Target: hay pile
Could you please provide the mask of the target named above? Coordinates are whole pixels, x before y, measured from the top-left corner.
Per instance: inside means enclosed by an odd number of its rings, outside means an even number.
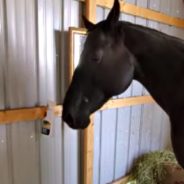
[[[167,164],[177,164],[176,158],[175,157],[173,153],[169,151],[156,151],[158,152],[154,152],[146,154],[139,158],[136,162],[131,172],[130,178],[128,184],[160,184],[165,178],[167,174],[167,171],[165,167],[163,167]]]

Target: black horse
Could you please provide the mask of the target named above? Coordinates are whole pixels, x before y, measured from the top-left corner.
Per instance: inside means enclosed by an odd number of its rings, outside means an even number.
[[[109,14],[107,19],[95,25],[83,17],[85,26],[88,30],[88,35],[80,58],[80,62],[74,73],[72,81],[64,100],[63,109],[63,119],[71,128],[78,129],[83,129],[87,127],[89,123],[89,115],[100,108],[108,99],[125,91],[133,80],[134,79],[142,83],[161,107],[166,111],[170,118],[171,122],[171,130],[172,142],[175,154],[180,164],[184,169],[184,41],[149,28],[122,21],[118,21],[120,12],[120,5],[118,0],[114,0],[114,5]]]

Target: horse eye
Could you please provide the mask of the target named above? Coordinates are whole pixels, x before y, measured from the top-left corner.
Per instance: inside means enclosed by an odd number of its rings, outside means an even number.
[[[86,97],[83,98],[83,99],[85,103],[89,103],[89,99]]]
[[[98,63],[100,62],[100,57],[93,57],[92,60],[93,62]]]

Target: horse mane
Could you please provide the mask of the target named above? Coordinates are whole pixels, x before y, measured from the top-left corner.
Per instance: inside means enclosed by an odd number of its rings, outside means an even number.
[[[160,40],[167,42],[171,47],[176,47],[174,48],[179,50],[178,51],[180,50],[183,54],[184,52],[184,40],[181,39],[175,36],[172,36],[157,30],[153,28],[145,27],[147,26],[140,25],[125,21],[119,21],[119,25],[122,29],[126,28],[134,30],[150,36],[150,37],[154,37],[159,39]]]

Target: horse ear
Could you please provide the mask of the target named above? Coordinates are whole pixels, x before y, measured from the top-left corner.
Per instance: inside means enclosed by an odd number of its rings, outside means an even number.
[[[91,31],[95,28],[95,24],[94,24],[91,22],[83,15],[82,17],[84,24],[85,28],[89,31]]]
[[[120,12],[120,5],[119,0],[114,0],[114,4],[107,18],[107,21],[110,23],[114,23],[118,21],[119,20]]]

